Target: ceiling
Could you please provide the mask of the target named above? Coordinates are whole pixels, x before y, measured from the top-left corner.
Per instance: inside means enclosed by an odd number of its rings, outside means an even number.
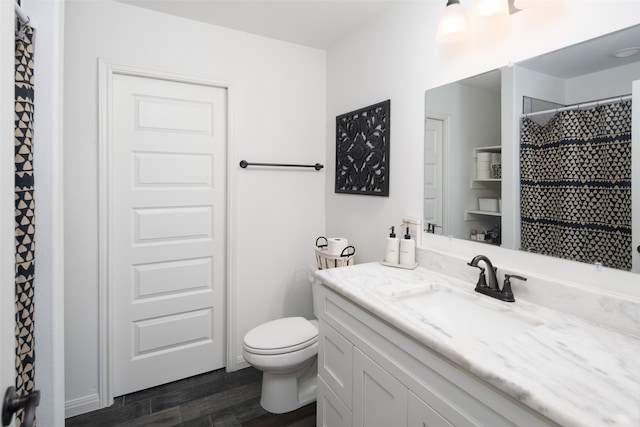
[[[113,0],[120,2],[160,12],[293,43],[326,50],[353,30],[383,12],[387,8],[394,4],[417,0]],[[528,60],[520,63],[521,66],[565,79],[639,61],[639,55],[623,59],[614,59],[609,56],[614,51],[640,44],[640,25],[598,38]],[[509,0],[514,13],[513,0]]]
[[[280,40],[326,50],[354,29],[368,21],[391,5],[408,0],[282,0],[278,1],[268,0],[113,0],[119,2],[190,19]]]
[[[615,58],[610,55],[614,52],[631,47],[640,47],[640,24],[628,28],[545,54],[520,62],[518,66],[563,79],[568,79],[601,71],[640,61],[640,54],[623,58]],[[500,70],[493,70],[488,72],[459,81],[462,84],[489,91],[499,92],[501,83]]]
[[[640,61],[640,55],[636,55],[625,58],[611,58],[612,53],[629,47],[640,47],[640,25],[635,26],[580,43],[566,48],[555,51],[521,62],[519,66],[565,79],[596,72]]]

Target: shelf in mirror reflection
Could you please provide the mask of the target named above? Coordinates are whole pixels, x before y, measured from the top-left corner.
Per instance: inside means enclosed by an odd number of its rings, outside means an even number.
[[[480,189],[485,188],[489,185],[492,185],[501,183],[501,179],[472,179],[471,182],[471,189]]]
[[[492,216],[497,217],[501,217],[503,213],[499,212],[488,211],[472,210],[467,210],[469,211],[465,211],[465,221],[470,221],[476,219],[474,215]]]

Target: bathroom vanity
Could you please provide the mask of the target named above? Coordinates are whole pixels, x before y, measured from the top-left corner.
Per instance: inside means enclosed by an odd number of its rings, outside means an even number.
[[[376,262],[316,272],[314,287],[314,309],[319,322],[318,387],[318,426],[338,427],[347,426],[535,426],[552,425],[575,426],[639,426],[640,419],[640,337],[520,299],[515,287],[516,303],[498,301],[473,291],[475,282],[457,278],[422,267],[412,270],[393,269]]]

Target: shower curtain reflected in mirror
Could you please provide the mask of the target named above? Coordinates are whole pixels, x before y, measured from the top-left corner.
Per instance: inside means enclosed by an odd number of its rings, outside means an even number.
[[[522,249],[572,260],[590,263],[600,263],[605,266],[630,271],[632,260],[631,218],[631,100],[588,108],[559,112],[543,125],[525,117],[521,124],[520,157],[521,177],[521,235]]]

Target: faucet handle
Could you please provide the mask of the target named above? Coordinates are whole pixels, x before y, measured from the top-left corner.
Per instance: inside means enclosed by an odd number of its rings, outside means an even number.
[[[488,286],[486,281],[485,268],[475,265],[470,264],[472,263],[468,263],[469,266],[475,267],[479,269],[480,270],[480,274],[478,280],[476,284],[476,290],[479,288],[487,288]]]
[[[516,302],[511,288],[511,283],[510,279],[516,279],[526,281],[528,278],[516,275],[505,274],[505,277],[502,290],[501,291],[504,297],[504,301],[511,302]]]

